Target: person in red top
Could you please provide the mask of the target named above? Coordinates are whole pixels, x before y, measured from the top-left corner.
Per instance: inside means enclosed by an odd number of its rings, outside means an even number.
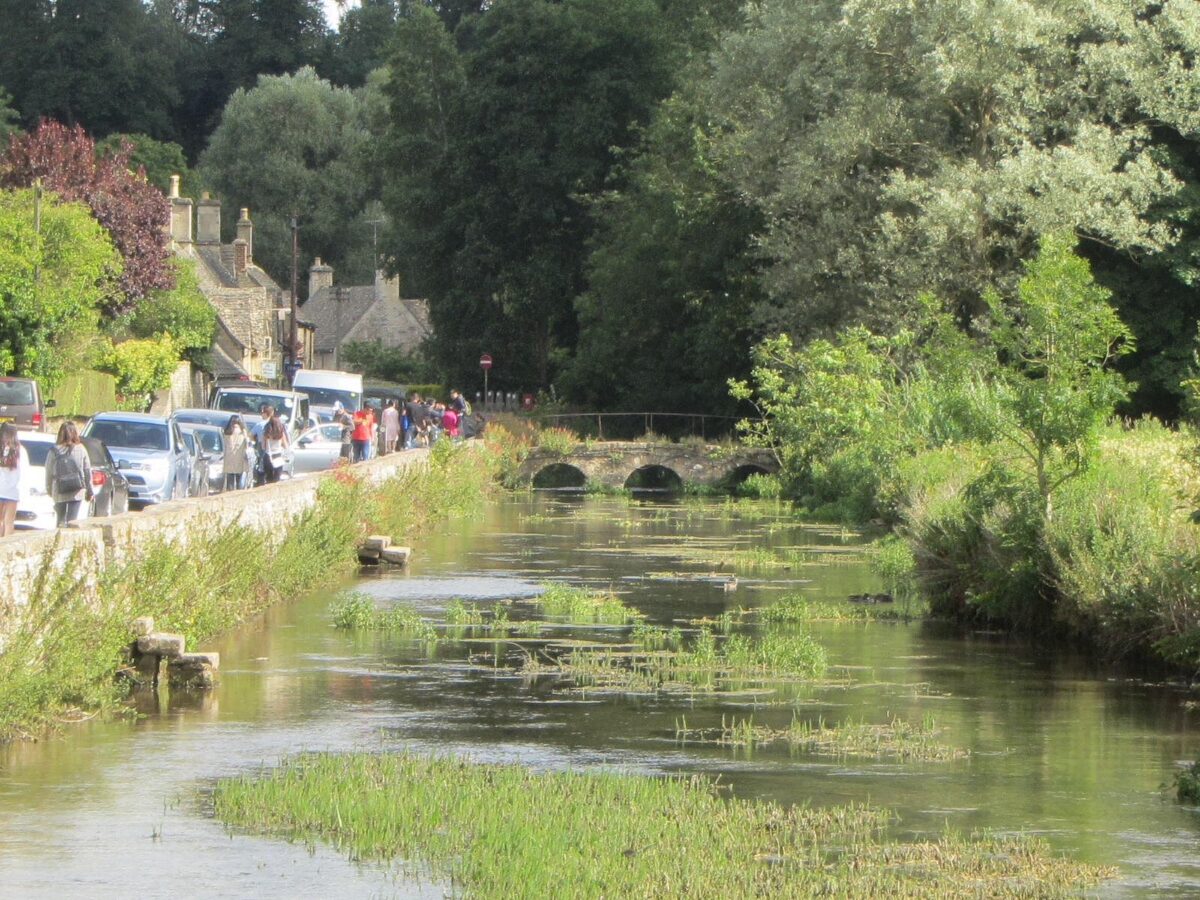
[[[364,406],[353,414],[353,426],[352,439],[354,452],[353,457],[354,462],[366,460],[369,456],[369,451],[373,434],[374,419],[373,414],[369,407]]]
[[[453,440],[458,439],[460,435],[459,420],[459,415],[453,406],[448,406],[445,410],[443,416],[443,428],[447,436]]]

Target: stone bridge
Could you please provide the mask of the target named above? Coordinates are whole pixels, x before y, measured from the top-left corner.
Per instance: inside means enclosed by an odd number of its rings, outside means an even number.
[[[616,488],[630,486],[631,479],[644,474],[661,479],[675,477],[682,483],[709,485],[740,481],[752,473],[778,473],[779,466],[774,454],[766,449],[720,445],[625,442],[592,442],[581,444],[567,453],[538,448],[532,451],[519,469],[520,482],[536,486],[540,476],[569,476],[574,469],[574,482],[581,486],[589,482]]]

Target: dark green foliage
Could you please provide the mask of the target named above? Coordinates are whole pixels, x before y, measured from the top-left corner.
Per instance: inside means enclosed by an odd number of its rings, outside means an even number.
[[[421,353],[408,353],[399,348],[387,348],[378,342],[351,342],[341,347],[340,360],[344,367],[350,371],[361,372],[368,378],[405,384],[415,381],[428,381],[435,374]]]

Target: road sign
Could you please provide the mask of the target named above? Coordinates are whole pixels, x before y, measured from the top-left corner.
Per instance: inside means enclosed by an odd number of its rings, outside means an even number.
[[[493,363],[492,357],[488,354],[483,354],[480,358],[480,365],[483,370],[490,370]]]
[[[265,379],[273,379],[277,377],[277,367],[275,361],[264,361],[261,366],[262,374]]]

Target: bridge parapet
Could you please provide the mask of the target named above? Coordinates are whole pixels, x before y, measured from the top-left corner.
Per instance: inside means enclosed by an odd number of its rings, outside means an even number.
[[[541,472],[553,466],[567,466],[581,472],[585,481],[599,483],[611,487],[624,487],[635,473],[643,469],[660,468],[673,473],[685,484],[714,485],[735,477],[741,472],[777,473],[779,469],[778,461],[770,450],[738,446],[633,442],[588,442],[579,445],[567,453],[537,448],[527,456],[518,473],[522,483],[532,483]]]

